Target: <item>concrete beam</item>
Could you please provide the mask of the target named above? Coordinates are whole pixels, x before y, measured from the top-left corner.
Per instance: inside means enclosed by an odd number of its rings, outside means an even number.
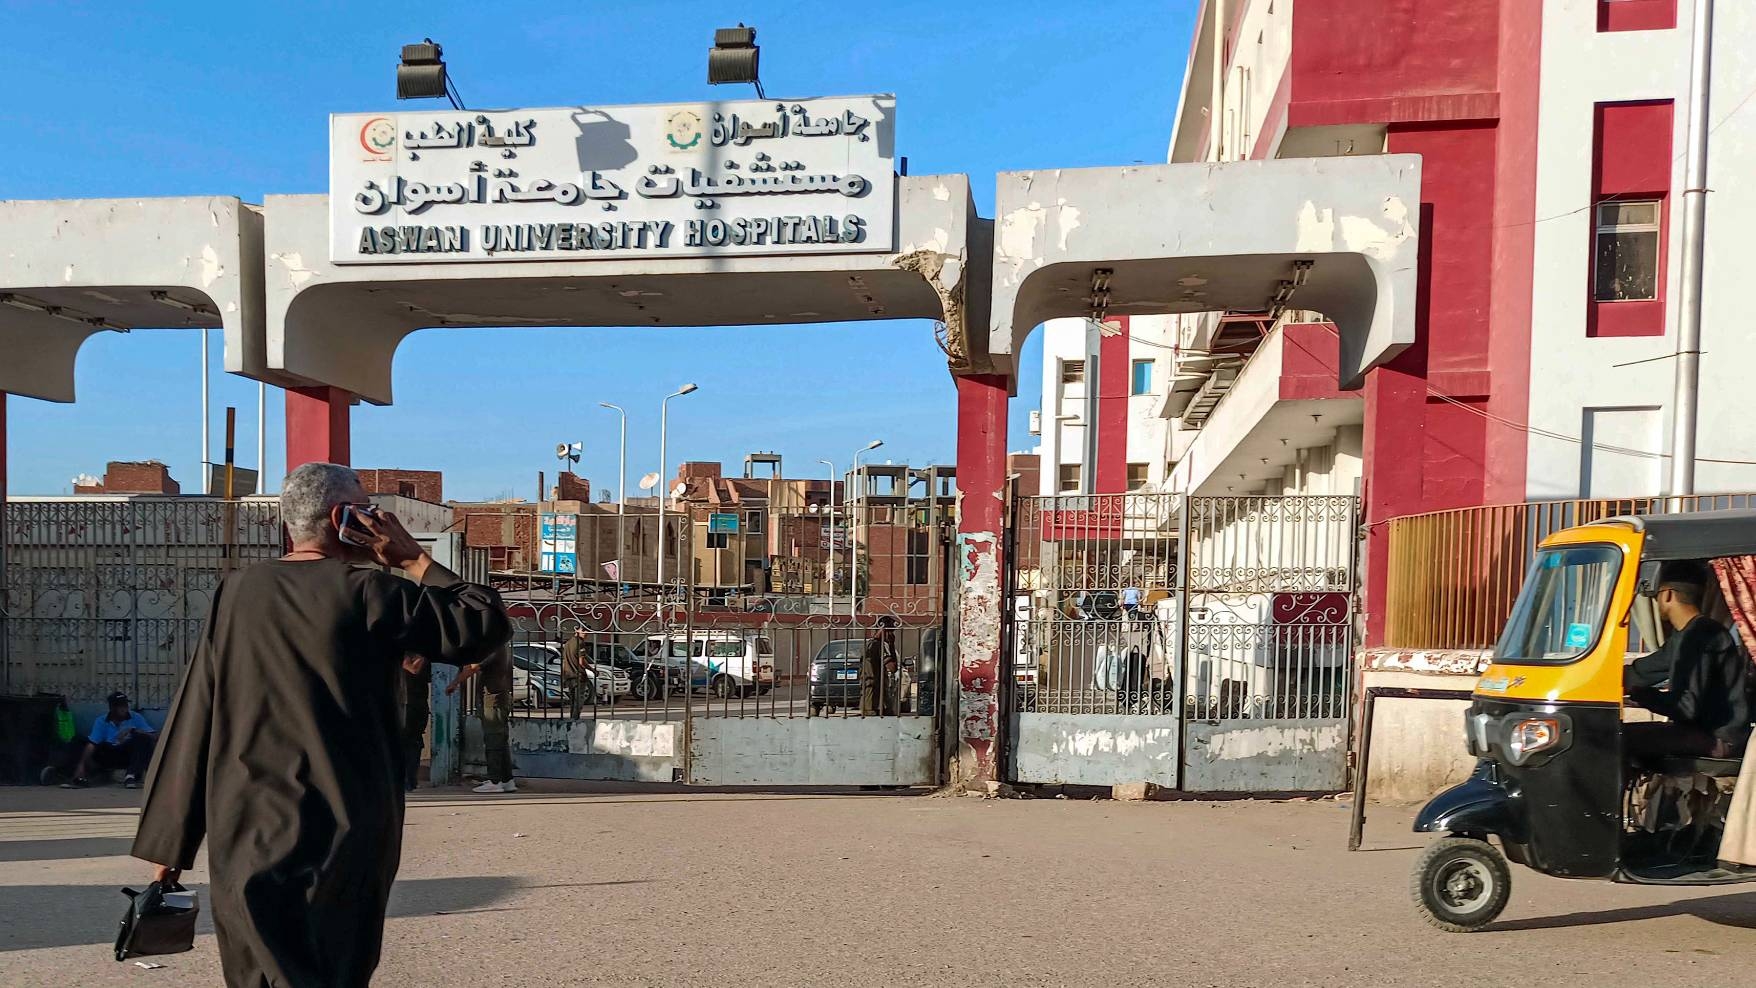
[[[1009,373],[1027,334],[1046,319],[1090,314],[1094,270],[1110,269],[1108,315],[1162,314],[1224,310],[1268,310],[1282,280],[1294,279],[1295,261],[1312,261],[1305,283],[1295,289],[1287,307],[1323,312],[1337,325],[1341,338],[1340,385],[1358,387],[1366,370],[1391,358],[1414,341],[1421,166],[1418,155],[1364,156],[1016,172],[998,175],[989,350],[993,369]]]
[[[966,175],[899,178],[896,253],[567,260],[339,266],[330,262],[327,196],[270,196],[265,203],[267,268],[267,361],[270,368],[308,385],[330,385],[382,405],[392,400],[391,361],[403,338],[420,329],[443,326],[700,326],[826,322],[868,319],[927,318],[945,321],[953,370],[985,358],[985,334],[965,329],[987,325],[986,291],[991,235],[976,216]]]
[[[223,328],[226,370],[279,383],[268,370],[263,342],[262,219],[259,209],[232,197],[182,197],[178,198],[0,201],[0,294],[13,297],[0,307],[0,390],[57,402],[73,402],[75,358],[84,341],[100,331],[156,328]],[[155,298],[154,292],[196,307],[197,311]]]

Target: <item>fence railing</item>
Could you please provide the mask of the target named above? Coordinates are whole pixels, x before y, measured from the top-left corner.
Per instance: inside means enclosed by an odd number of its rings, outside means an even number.
[[[1558,500],[1464,508],[1395,518],[1389,521],[1390,552],[1385,645],[1396,648],[1449,649],[1492,648],[1519,592],[1527,568],[1540,541],[1561,529],[1619,516],[1753,507],[1756,494],[1706,494],[1681,497]]]

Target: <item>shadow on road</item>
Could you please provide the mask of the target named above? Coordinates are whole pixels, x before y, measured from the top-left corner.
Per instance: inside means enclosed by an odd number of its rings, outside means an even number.
[[[110,837],[92,837],[27,840],[12,839],[0,841],[0,863],[30,861],[63,860],[129,855],[133,836]]]
[[[0,916],[8,917],[0,930],[0,952],[83,945],[105,945],[113,943],[119,921],[127,902],[117,886],[0,885]],[[486,911],[519,890],[566,887],[553,885],[526,885],[517,879],[503,876],[472,876],[398,881],[392,891],[388,915],[393,918]],[[204,899],[198,933],[212,933],[211,905],[204,887],[197,886]],[[582,883],[582,885],[632,884],[624,882]]]
[[[1484,928],[1484,932],[1512,932],[1571,928],[1604,925],[1675,916],[1691,916],[1720,925],[1745,929],[1756,929],[1756,893],[1747,892],[1686,900],[1667,904],[1591,912],[1577,912],[1553,916],[1496,922]]]

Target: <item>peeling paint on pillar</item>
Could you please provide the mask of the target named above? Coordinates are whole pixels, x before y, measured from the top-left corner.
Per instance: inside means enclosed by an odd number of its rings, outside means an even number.
[[[997,533],[972,532],[959,534],[957,557],[962,590],[959,602],[959,771],[960,781],[986,781],[998,779],[994,743],[999,729],[999,708],[996,690],[1001,646],[1001,587]]]

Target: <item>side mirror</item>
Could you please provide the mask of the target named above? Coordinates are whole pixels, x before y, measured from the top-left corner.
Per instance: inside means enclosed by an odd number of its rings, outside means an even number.
[[[1643,560],[1638,566],[1636,592],[1644,596],[1653,596],[1658,590],[1661,564],[1659,560]]]

